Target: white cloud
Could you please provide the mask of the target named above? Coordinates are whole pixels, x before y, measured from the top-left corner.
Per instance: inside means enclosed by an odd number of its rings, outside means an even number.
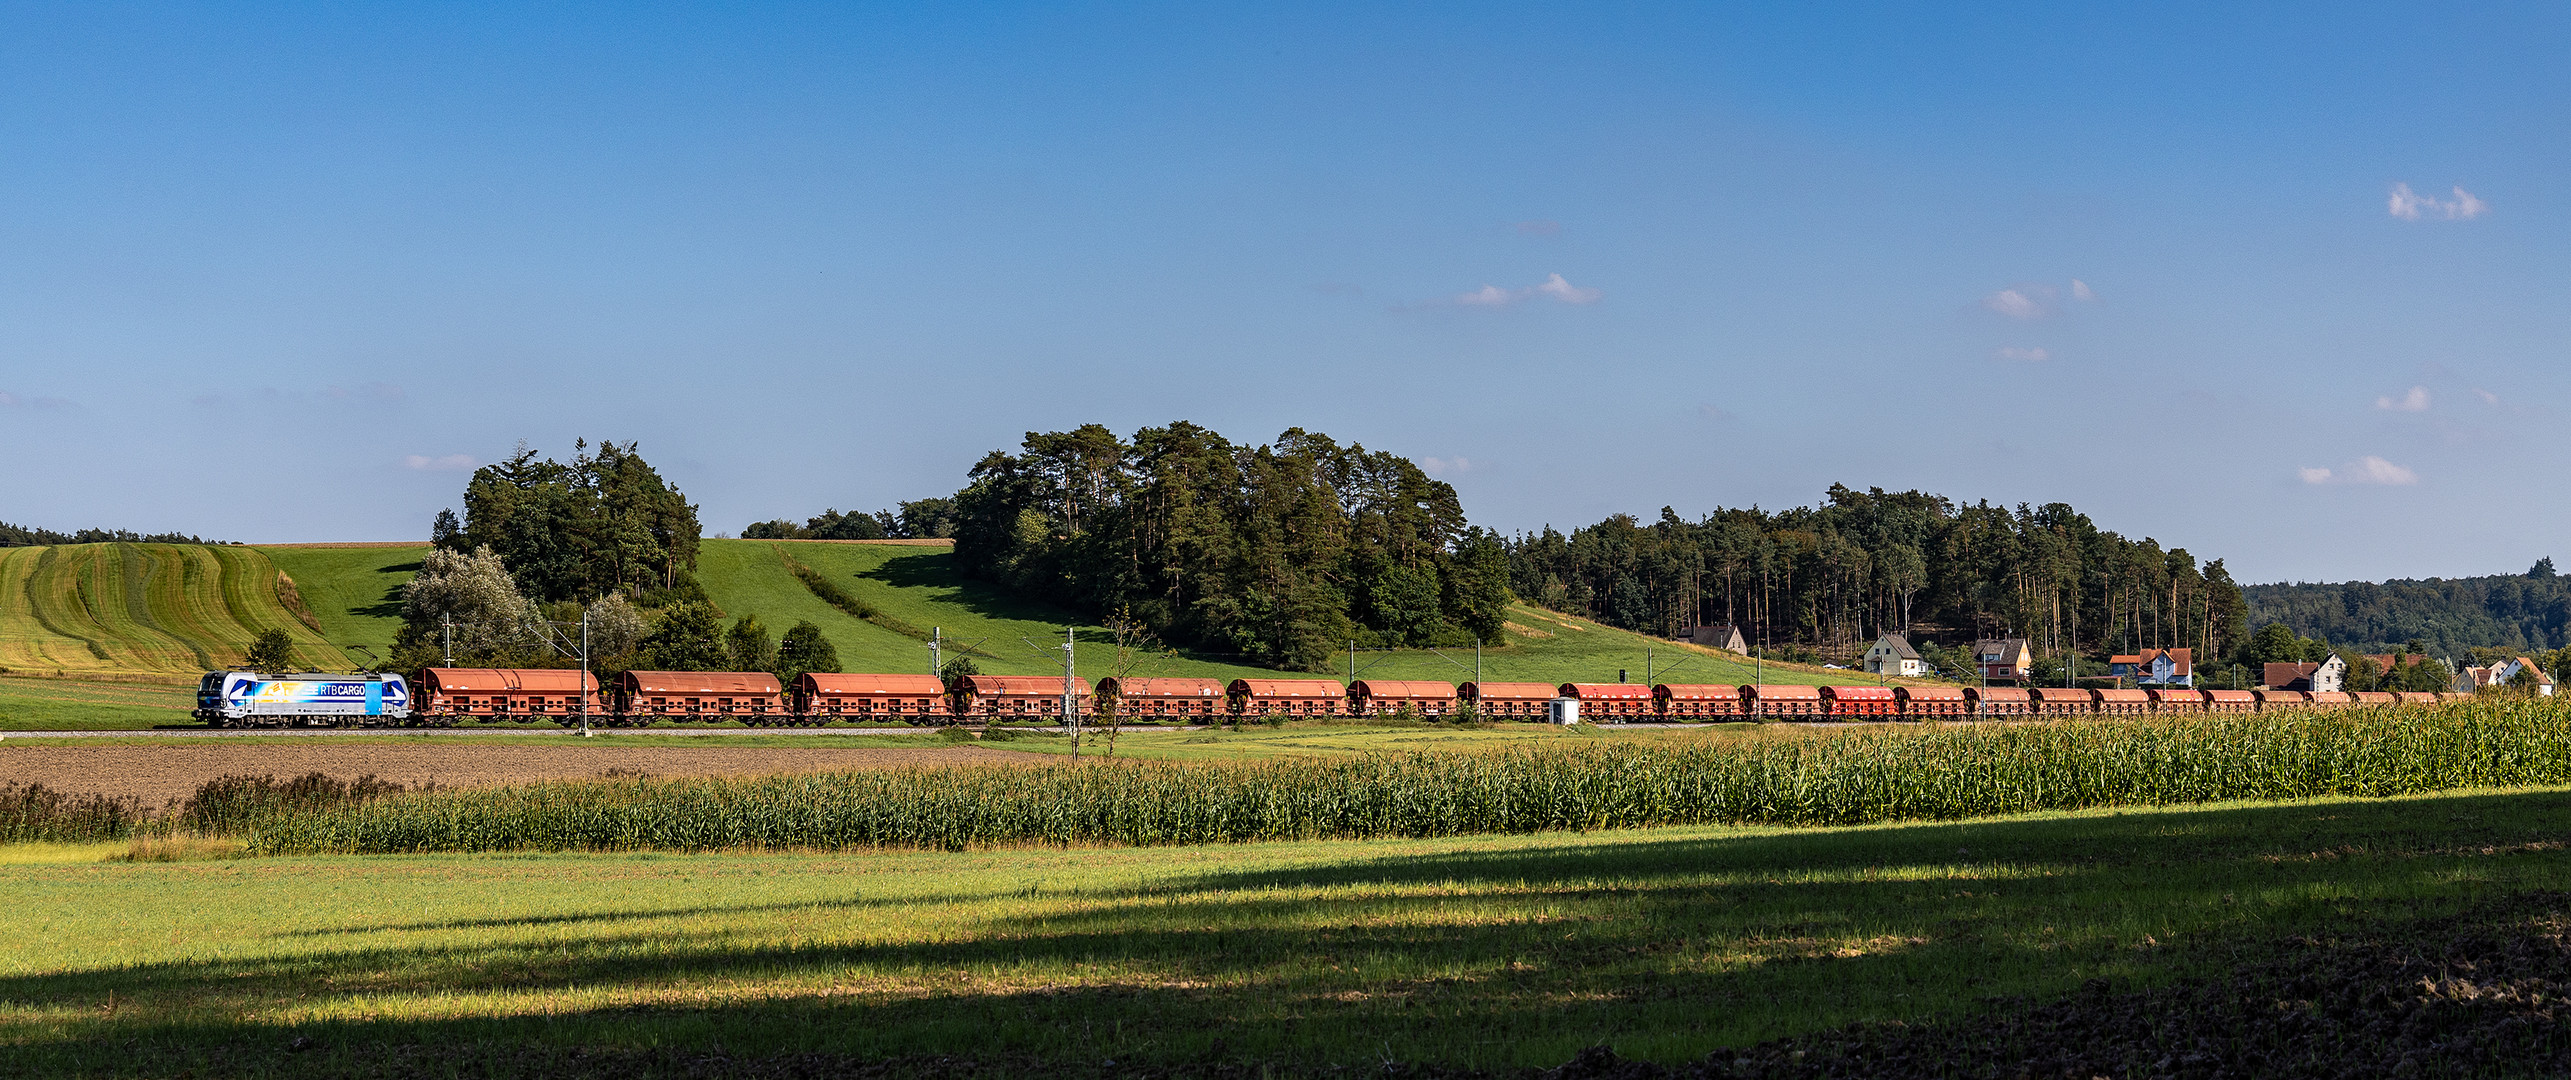
[[[1528,299],[1540,296],[1575,305],[1595,303],[1603,297],[1603,292],[1595,288],[1576,286],[1570,283],[1560,273],[1553,273],[1544,283],[1510,290],[1488,284],[1475,291],[1456,295],[1452,300],[1455,305],[1473,307],[1506,307]]]
[[[1458,456],[1453,458],[1423,457],[1416,460],[1422,469],[1433,476],[1443,476],[1468,472],[1473,467],[1468,458]]]
[[[2424,218],[2436,220],[2469,220],[2487,213],[2490,205],[2459,186],[2452,187],[2453,200],[2444,200],[2416,192],[2406,182],[2395,184],[2388,198],[2388,212],[2395,218],[2414,222]]]
[[[2338,469],[2308,467],[2297,469],[2297,475],[2304,483],[2315,485],[2333,483],[2357,485],[2402,486],[2414,485],[2420,480],[2415,471],[2377,456],[2368,455]]]
[[[435,457],[420,455],[409,455],[404,458],[404,463],[407,468],[418,471],[444,472],[449,471],[467,471],[475,468],[479,462],[467,454],[451,454]]]
[[[0,409],[25,409],[48,410],[70,408],[76,404],[68,399],[45,397],[29,397],[6,392],[0,392]]]
[[[2384,410],[2416,413],[2426,411],[2430,405],[2430,392],[2423,386],[2415,385],[2398,397],[2390,396],[2379,396],[2376,402],[2376,408]]]
[[[2418,477],[2414,471],[2376,456],[2368,456],[2361,459],[2354,469],[2350,482],[2387,485],[2409,485],[2417,483]]]
[[[2004,347],[1994,353],[1996,359],[2012,361],[2041,362],[2051,359],[2049,351],[2041,347],[2024,348]]]
[[[1601,290],[1594,288],[1573,286],[1559,273],[1550,274],[1547,281],[1535,287],[1535,291],[1566,303],[1583,304],[1593,303],[1602,298],[1603,294]]]
[[[2031,290],[2013,288],[1998,290],[1984,297],[1981,302],[1984,307],[2005,316],[2022,320],[2032,320],[2040,318],[2049,313],[2050,303],[2028,294]]]
[[[2497,394],[2475,386],[2472,391],[2485,405],[2499,405],[2501,400]]]
[[[2086,283],[2079,279],[2072,279],[2071,284],[2071,294],[2074,299],[2085,302],[2095,302],[2097,298],[2093,289]]]

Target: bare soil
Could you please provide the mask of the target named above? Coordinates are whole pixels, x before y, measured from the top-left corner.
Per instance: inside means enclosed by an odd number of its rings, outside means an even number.
[[[1050,757],[977,746],[914,748],[781,748],[451,745],[325,745],[228,745],[222,739],[163,746],[47,747],[0,747],[0,784],[36,783],[59,792],[137,798],[151,807],[192,794],[206,781],[229,775],[271,775],[281,779],[318,772],[345,780],[367,775],[406,786],[473,787],[614,775],[689,776],[767,775],[920,766],[1042,763]]]

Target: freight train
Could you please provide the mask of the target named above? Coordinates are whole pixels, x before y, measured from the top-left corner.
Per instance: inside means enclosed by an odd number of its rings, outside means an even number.
[[[417,700],[399,675],[207,673],[194,716],[215,726],[448,726],[460,722],[585,721],[605,726],[637,726],[658,722],[736,722],[753,726],[856,724],[946,725],[989,722],[1062,722],[1066,709],[1097,722],[1205,724],[1249,720],[1407,715],[1434,720],[1464,713],[1495,720],[1569,719],[1613,723],[1939,719],[2221,713],[2436,703],[2459,694],[1997,687],[1465,682],[1418,680],[1107,678],[1095,683],[1056,676],[964,676],[951,687],[932,675],[810,673],[785,686],[771,673],[629,671],[607,684],[576,670],[429,668],[419,674]]]

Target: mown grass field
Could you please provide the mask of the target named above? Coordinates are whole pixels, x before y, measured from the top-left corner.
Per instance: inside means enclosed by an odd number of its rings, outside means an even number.
[[[259,550],[233,546],[113,543],[0,549],[0,667],[17,674],[73,674],[198,673],[238,661],[251,639],[263,629],[284,629],[292,636],[298,661],[318,667],[347,667],[352,661],[316,627],[305,624],[281,599],[278,568]]]
[[[1553,1066],[1593,1043],[1664,1063],[1840,1024],[1970,1013],[1993,995],[2058,996],[2095,977],[2150,982],[2207,972],[2227,946],[2571,884],[2571,791],[2547,789],[1826,829],[1679,828],[1505,837],[947,853],[304,857],[161,864],[94,863],[103,846],[0,850],[0,1039],[16,1071],[100,1074],[394,1075],[426,1060],[498,1075],[628,1074],[625,1059],[572,1057],[571,1048],[716,1048],[736,1067],[781,1054],[1014,1056],[1105,1074],[1099,1063],[1251,1062],[1281,1071],[1378,1070],[1386,1060],[1471,1067]]]

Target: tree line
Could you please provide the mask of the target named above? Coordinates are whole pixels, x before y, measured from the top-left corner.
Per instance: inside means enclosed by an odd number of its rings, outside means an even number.
[[[784,518],[753,523],[742,530],[743,539],[813,539],[828,540],[941,539],[953,537],[954,501],[943,497],[901,502],[896,510],[880,510],[872,513],[842,512],[833,507],[799,525]]]
[[[2571,579],[2558,575],[2549,556],[2521,574],[2439,579],[2333,583],[2252,585],[2244,593],[2259,620],[2280,622],[2296,634],[2380,652],[2395,645],[2417,643],[2418,650],[2460,656],[2478,647],[2528,652],[2571,647]]]
[[[2097,655],[2147,648],[2189,648],[2210,659],[2237,650],[2248,635],[2245,600],[2219,558],[2200,564],[2189,551],[2106,531],[2066,504],[2009,507],[1959,502],[1919,491],[1857,490],[1833,484],[1820,505],[1779,510],[1721,508],[1691,521],[1666,508],[1651,524],[1621,513],[1565,535],[1550,527],[1505,541],[1510,583],[1518,595],[1552,608],[1644,633],[1680,637],[1695,625],[1735,624],[1755,649],[1844,656],[1887,631],[1909,631],[1927,642],[2022,636],[2048,656]]]
[[[204,540],[196,536],[174,532],[153,534],[140,533],[130,530],[110,530],[89,528],[67,533],[46,529],[25,527],[0,521],[0,547],[37,546],[117,542],[130,543],[193,544],[201,545],[221,542]]]
[[[1406,459],[1296,428],[1265,445],[1236,444],[1209,429],[1181,420],[1123,438],[1101,425],[1026,435],[1015,453],[995,449],[977,463],[953,500],[955,557],[965,573],[1150,634],[1162,642],[1278,668],[1320,670],[1351,641],[1370,647],[1456,645],[1497,636],[1509,600],[1507,555],[1501,538],[1467,524],[1455,491]]]

